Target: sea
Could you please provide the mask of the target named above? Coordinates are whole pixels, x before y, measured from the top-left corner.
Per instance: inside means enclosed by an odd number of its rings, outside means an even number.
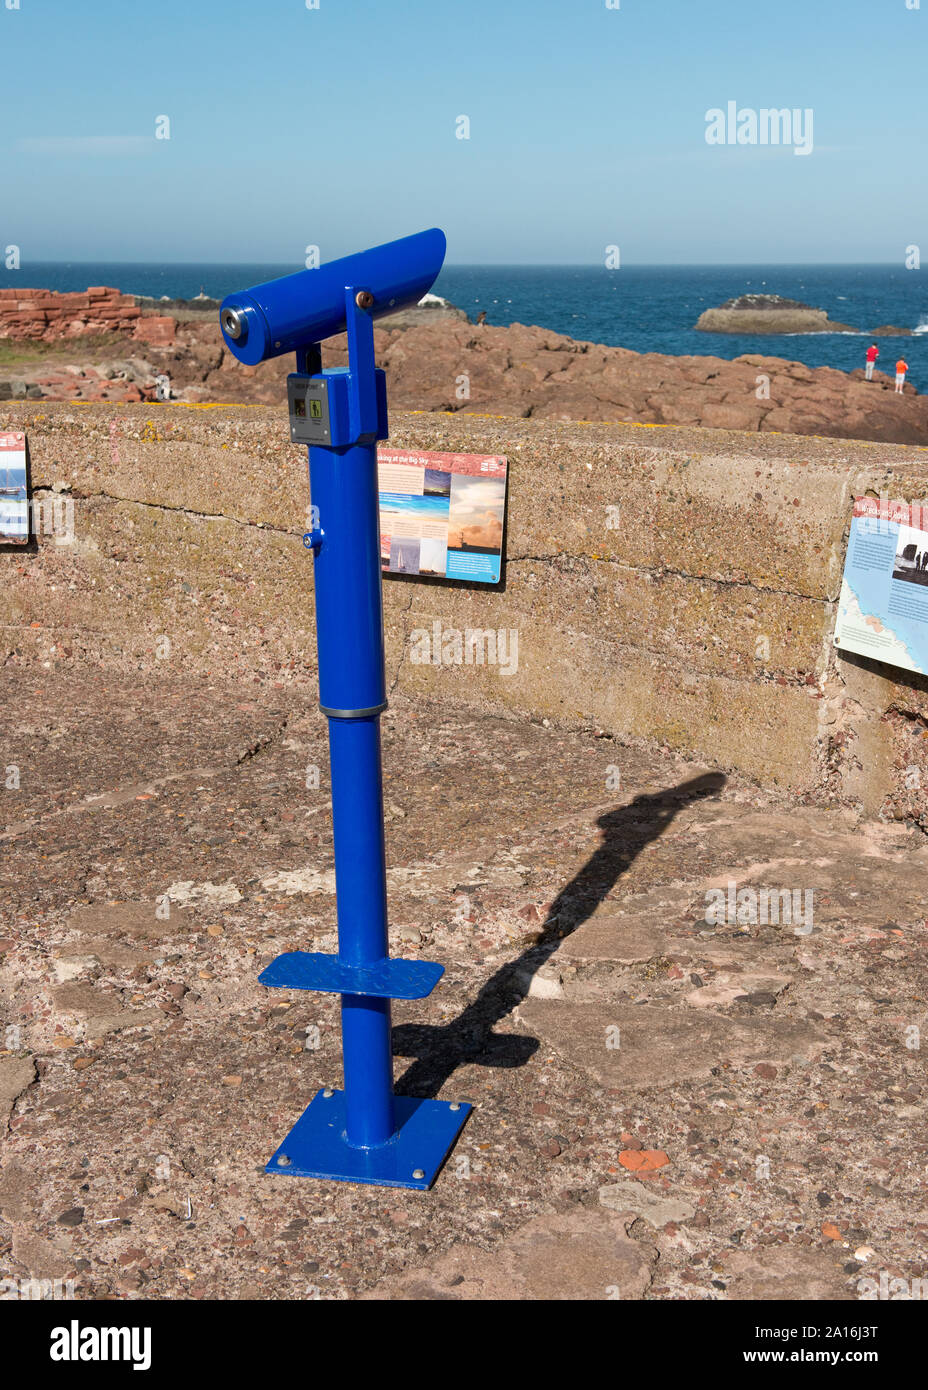
[[[912,338],[882,338],[879,368],[892,370],[899,355],[910,365],[909,378],[920,391],[928,391],[928,273],[898,265],[627,266],[611,271],[602,266],[448,265],[443,269],[433,290],[474,316],[485,310],[488,324],[531,323],[577,339],[649,352],[679,355],[713,355],[730,359],[749,352],[784,357],[810,365],[850,370],[863,365],[873,328],[888,324],[912,329]],[[15,272],[0,268],[0,288],[37,287],[73,292],[95,284],[112,285],[130,294],[189,299],[202,292],[213,298],[301,269],[299,265],[269,264],[30,262]],[[719,335],[694,331],[701,312],[744,293],[776,294],[827,310],[830,320],[854,326],[857,332],[790,335]]]

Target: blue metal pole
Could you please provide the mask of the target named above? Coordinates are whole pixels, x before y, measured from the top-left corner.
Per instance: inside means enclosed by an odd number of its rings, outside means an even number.
[[[386,702],[385,687],[376,445],[361,445],[342,451],[310,448],[311,499],[324,526],[325,539],[315,558],[315,598],[321,705],[328,717],[340,961],[349,966],[374,966],[389,956],[379,715]],[[341,999],[347,1143],[360,1148],[386,1143],[394,1129],[390,999],[347,994]]]

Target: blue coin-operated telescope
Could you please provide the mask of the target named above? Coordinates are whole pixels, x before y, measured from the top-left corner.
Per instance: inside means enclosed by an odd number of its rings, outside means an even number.
[[[376,441],[388,437],[385,378],[374,362],[373,318],[416,304],[431,287],[443,263],[447,241],[435,228],[226,297],[219,312],[226,347],[248,366],[293,350],[298,370],[287,378],[291,440],[308,444],[313,525],[303,540],[313,550],[320,704],[329,726],[339,954],[292,952],[277,957],[258,978],[266,986],[341,994],[344,1090],[320,1089],[268,1164],[265,1171],[423,1189],[430,1187],[470,1112],[470,1104],[393,1095],[390,1000],[426,998],[444,971],[438,964],[389,958],[379,718],[386,706]],[[348,369],[321,370],[320,341],[348,329]]]

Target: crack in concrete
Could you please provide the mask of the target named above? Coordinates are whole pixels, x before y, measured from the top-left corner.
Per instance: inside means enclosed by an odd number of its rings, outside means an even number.
[[[722,588],[749,588],[761,596],[765,595],[795,598],[823,605],[837,602],[839,595],[814,595],[792,590],[782,590],[759,585],[751,580],[727,579],[695,574],[683,570],[665,566],[654,567],[639,565],[629,565],[612,556],[557,552],[549,555],[506,555],[506,565],[524,562],[554,564],[560,560],[591,563],[607,563],[632,573],[642,574],[660,578],[669,576],[693,582],[710,584]]]
[[[784,590],[761,586],[750,580],[727,579],[695,574],[674,567],[658,566],[627,565],[615,557],[558,552],[548,555],[506,555],[506,565],[527,562],[554,564],[561,560],[607,563],[632,572],[661,577],[667,576],[723,587],[752,589],[759,594],[795,598],[818,603],[837,603],[839,595],[814,595],[795,590]],[[101,490],[87,493],[74,492],[67,494],[77,500],[101,499],[106,501],[129,504],[210,521],[224,521],[247,528],[266,531],[295,538],[302,537],[302,533],[267,523],[250,521],[224,513],[206,513],[187,506],[172,506],[127,496],[119,496]],[[49,488],[39,484],[34,492],[51,492]]]
[[[133,497],[119,496],[101,490],[87,493],[72,492],[67,495],[78,501],[100,499],[112,502],[138,506],[210,521],[223,521],[247,528],[260,530],[294,538],[302,538],[303,531],[293,531],[265,522],[257,522],[222,513],[206,513],[190,507],[178,506],[152,502]],[[50,491],[44,487],[35,491]]]
[[[263,752],[280,738],[289,726],[290,715],[268,735],[259,738],[230,764],[212,767],[197,767],[134,783],[126,787],[104,792],[24,821],[11,823],[0,834],[0,843],[9,842],[31,830],[61,818],[101,809],[112,809],[144,797],[156,796],[162,789],[174,783],[192,778],[206,779],[233,772]]]
[[[839,595],[814,595],[795,590],[784,590],[761,586],[750,580],[725,579],[704,575],[693,574],[684,570],[665,566],[652,567],[627,565],[614,557],[558,552],[548,555],[506,555],[506,565],[527,562],[554,564],[562,560],[607,563],[629,571],[659,577],[670,576],[693,582],[711,584],[721,588],[749,588],[759,594],[795,598],[822,604],[837,603]],[[224,513],[205,513],[190,507],[168,505],[126,496],[118,496],[101,490],[87,493],[72,492],[68,495],[77,500],[89,500],[97,498],[116,503],[123,503],[210,521],[224,521],[247,528],[261,530],[293,538],[302,537],[302,533],[267,523],[250,521]],[[42,486],[36,488],[36,492],[50,492],[49,488]]]
[[[10,824],[0,835],[0,843],[11,841],[27,831],[60,818],[98,809],[111,809],[118,805],[125,804],[145,795],[155,795],[164,786],[193,777],[201,778],[217,776],[222,769],[199,767],[136,783],[124,789],[101,793],[84,800],[35,817],[31,820]]]
[[[394,676],[388,687],[388,696],[393,694],[399,682],[401,672],[407,644],[408,634],[406,622],[406,618],[412,608],[415,596],[415,592],[410,585],[410,594],[408,603],[399,610],[402,633],[402,644]]]
[[[235,767],[240,767],[258,756],[277,741],[288,728],[290,721],[289,714],[277,728],[265,736],[261,736],[236,759]]]

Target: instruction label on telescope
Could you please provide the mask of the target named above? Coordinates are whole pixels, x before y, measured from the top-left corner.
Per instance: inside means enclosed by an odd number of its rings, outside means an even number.
[[[928,675],[928,506],[861,496],[855,503],[833,643],[840,651],[850,651],[915,672]]]
[[[500,581],[506,499],[507,461],[504,457],[416,451],[402,451],[380,448],[378,454],[380,509],[381,563],[383,572],[493,584]]]
[[[27,544],[29,539],[29,508],[26,477],[26,435],[21,432],[0,432],[0,544]]]

